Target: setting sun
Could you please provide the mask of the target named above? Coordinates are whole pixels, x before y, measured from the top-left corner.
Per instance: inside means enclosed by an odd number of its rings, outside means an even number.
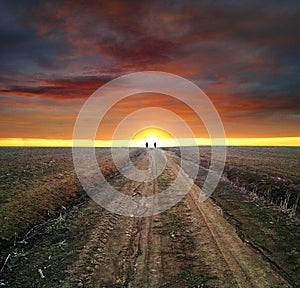
[[[132,137],[130,144],[131,147],[144,147],[147,141],[149,145],[149,147],[153,147],[154,143],[156,143],[158,147],[162,147],[178,145],[177,141],[171,134],[166,131],[159,128],[151,127],[150,128],[146,128],[140,131]]]

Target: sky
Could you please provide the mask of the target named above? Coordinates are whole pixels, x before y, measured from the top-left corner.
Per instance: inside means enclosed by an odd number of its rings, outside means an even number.
[[[299,125],[300,115],[300,36],[300,1],[176,1],[123,1],[16,1],[0,1],[0,145],[28,145],[70,143],[76,118],[82,106],[93,92],[115,78],[129,73],[143,71],[162,71],[176,74],[191,81],[203,90],[215,106],[222,120],[229,144],[243,143],[285,145],[300,145]],[[208,137],[194,112],[184,104],[165,95],[144,93],[132,96],[115,105],[103,120],[102,128],[97,135],[98,141],[111,141],[114,130],[123,118],[138,109],[149,107],[158,107],[171,110],[185,120],[199,139]],[[144,121],[141,114],[139,119],[132,119],[132,124]],[[179,130],[177,137],[184,136]],[[166,124],[169,119],[162,119]]]

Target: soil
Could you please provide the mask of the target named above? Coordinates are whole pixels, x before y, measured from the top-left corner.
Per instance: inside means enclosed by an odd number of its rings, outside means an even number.
[[[216,199],[203,202],[197,201],[202,190],[194,183],[189,194],[172,208],[160,214],[147,217],[126,217],[108,212],[82,193],[60,214],[34,227],[11,246],[2,251],[3,263],[0,279],[0,287],[169,287],[291,287],[295,284],[288,275],[284,273],[240,234],[236,224],[230,220],[225,209]],[[153,149],[141,149],[132,153],[131,158],[137,168],[146,170],[149,166],[149,177],[155,177],[154,181],[141,183],[127,180],[118,172],[109,157],[104,158],[106,177],[113,186],[131,197],[152,195],[172,186],[173,180],[177,177],[179,169],[177,156],[171,151],[158,149],[167,159],[166,169],[161,175],[157,176],[156,161],[151,161],[150,155],[158,152]],[[187,185],[191,181],[186,174],[182,174],[181,185]],[[114,205],[123,205],[117,201]]]

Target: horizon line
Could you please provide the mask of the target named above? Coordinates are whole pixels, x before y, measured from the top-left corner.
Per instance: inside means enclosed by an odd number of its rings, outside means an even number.
[[[144,139],[122,140],[76,140],[77,145],[73,145],[73,139],[56,139],[34,138],[0,138],[0,147],[71,147],[75,146],[76,147],[143,147],[146,140]],[[221,145],[213,145],[216,146],[281,146],[285,147],[289,146],[294,147],[300,146],[300,137],[249,137],[245,138],[231,138],[219,139]],[[211,146],[212,142],[210,138],[196,138],[192,139],[186,138],[180,138],[180,142],[187,144],[188,145],[178,145],[179,143],[177,139],[171,138],[162,138],[158,140],[158,146],[161,147],[193,146]],[[195,145],[190,145],[191,141],[194,141]]]

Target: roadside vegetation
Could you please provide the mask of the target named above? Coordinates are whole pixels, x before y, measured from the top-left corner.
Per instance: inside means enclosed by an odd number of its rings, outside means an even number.
[[[289,280],[294,287],[300,287],[300,249],[299,245],[300,227],[299,201],[300,193],[300,149],[294,147],[290,148],[244,147],[233,147],[228,149],[227,160],[222,179],[212,198],[222,209],[224,215],[235,227],[240,237],[265,257],[282,276]],[[205,179],[205,169],[200,169],[197,183],[201,188]]]

